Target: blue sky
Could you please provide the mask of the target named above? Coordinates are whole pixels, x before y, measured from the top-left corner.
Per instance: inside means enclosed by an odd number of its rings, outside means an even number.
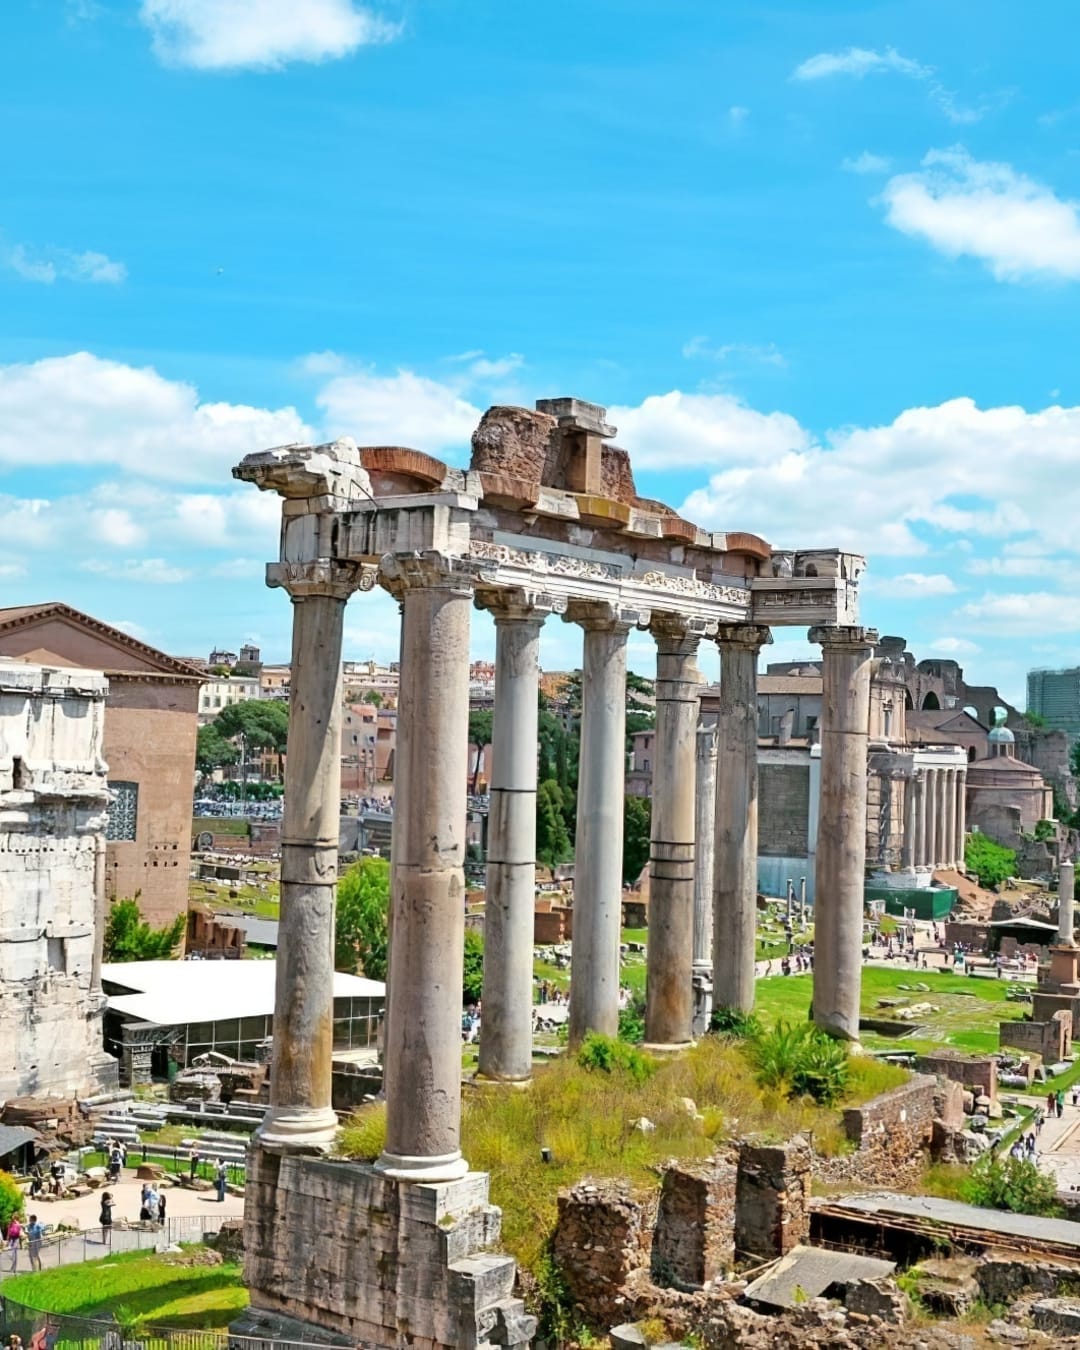
[[[608,405],[644,495],[663,497],[713,529],[754,529],[779,546],[844,545],[869,555],[864,620],[907,638],[919,656],[956,655],[971,677],[1022,701],[1025,669],[1080,661],[1080,386],[1075,339],[1080,291],[1080,97],[1074,73],[1080,18],[1067,2],[735,3],[710,0],[14,0],[0,9],[0,539],[0,592],[8,604],[59,597],[180,654],[256,639],[270,658],[287,654],[289,605],[259,579],[276,546],[276,503],[230,480],[229,467],[250,450],[293,439],[349,433],[362,443],[406,443],[463,463],[471,426],[488,404],[572,393]],[[348,609],[348,655],[394,655],[397,613],[385,599],[357,596]],[[576,629],[550,622],[544,636],[545,665],[575,664]],[[771,660],[803,653],[798,634],[778,633]],[[651,645],[644,633],[632,643],[633,664],[647,672]],[[475,652],[490,654],[491,628],[478,615]]]

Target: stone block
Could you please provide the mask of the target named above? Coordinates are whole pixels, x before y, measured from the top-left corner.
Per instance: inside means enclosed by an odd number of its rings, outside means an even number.
[[[809,1208],[812,1156],[809,1141],[801,1136],[781,1145],[767,1145],[745,1140],[740,1144],[736,1187],[734,1241],[736,1256],[767,1259],[782,1256],[807,1238],[809,1231]]]
[[[686,1290],[700,1289],[730,1265],[734,1254],[734,1217],[737,1168],[731,1160],[717,1158],[699,1163],[688,1162],[670,1165],[664,1174],[651,1252],[652,1277],[656,1283]]]
[[[1038,1301],[1031,1307],[1031,1318],[1033,1326],[1040,1330],[1062,1336],[1080,1336],[1080,1303],[1073,1299],[1051,1298]]]
[[[626,1316],[623,1290],[630,1275],[647,1264],[647,1239],[642,1205],[632,1198],[626,1185],[612,1182],[583,1183],[559,1195],[557,1223],[552,1248],[578,1316],[600,1334]]]

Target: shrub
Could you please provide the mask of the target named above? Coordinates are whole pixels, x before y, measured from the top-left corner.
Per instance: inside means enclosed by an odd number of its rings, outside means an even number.
[[[749,1044],[750,1057],[760,1086],[785,1092],[789,1096],[808,1096],[823,1106],[831,1104],[844,1093],[849,1077],[846,1046],[809,1023],[791,1024],[781,1021],[774,1029],[753,1039]]]
[[[998,885],[1016,872],[1016,852],[1003,847],[982,833],[974,833],[967,836],[965,844],[965,867],[968,872],[976,875],[981,886],[991,888]]]
[[[13,1176],[5,1171],[0,1171],[0,1232],[6,1232],[8,1224],[12,1218],[23,1214],[24,1195],[21,1188]]]
[[[1036,1164],[1028,1160],[984,1154],[974,1164],[966,1181],[961,1188],[963,1199],[976,1206],[1006,1210],[1016,1213],[1058,1218],[1063,1211],[1057,1200],[1057,1187],[1054,1177],[1040,1171]]]
[[[637,993],[625,1007],[620,1009],[617,1034],[620,1041],[632,1044],[639,1044],[644,1040],[645,1030],[645,1000],[643,995]]]
[[[712,1011],[708,1029],[712,1033],[738,1039],[751,1039],[760,1035],[763,1027],[755,1013],[748,1013],[736,1008],[717,1006]]]
[[[597,1033],[590,1033],[585,1038],[579,1050],[577,1059],[580,1066],[589,1070],[604,1072],[610,1074],[619,1071],[625,1072],[637,1084],[644,1083],[658,1067],[655,1061],[633,1046],[614,1038]]]

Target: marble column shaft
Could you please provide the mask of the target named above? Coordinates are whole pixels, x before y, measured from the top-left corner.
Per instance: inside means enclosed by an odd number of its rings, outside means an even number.
[[[813,1021],[832,1036],[858,1042],[866,851],[867,763],[871,661],[877,633],[861,627],[811,628],[810,640],[821,644],[823,651],[823,684],[821,734],[821,801],[815,884],[815,951]]]
[[[711,978],[713,938],[713,893],[715,858],[716,771],[717,765],[717,731],[715,725],[698,727],[696,745],[696,775],[693,962],[695,968],[708,972]]]
[[[940,868],[945,863],[947,848],[947,812],[946,808],[947,796],[946,771],[942,767],[934,770],[934,833],[935,845],[933,861],[935,868]]]
[[[393,1177],[421,1183],[461,1178],[469,1169],[460,1152],[461,1074],[461,978],[464,938],[464,864],[467,785],[471,581],[454,572],[453,561],[434,555],[411,560],[387,559],[381,564],[390,586],[403,602],[402,647],[396,757],[396,801],[391,884],[391,929],[384,1067],[387,1119],[386,1145],[376,1168]]]
[[[1058,900],[1059,906],[1058,945],[1074,946],[1075,877],[1075,867],[1072,861],[1062,861],[1059,865],[1059,879]]]
[[[701,635],[686,621],[670,616],[657,616],[651,625],[657,646],[655,746],[651,824],[649,926],[647,953],[645,1040],[651,1045],[670,1048],[691,1043],[693,1000],[695,812],[697,720],[700,702],[699,681],[695,658]]]
[[[957,825],[958,847],[958,866],[962,871],[965,866],[966,840],[966,769],[960,769],[957,773]]]
[[[618,1028],[625,771],[625,693],[627,635],[640,618],[603,603],[569,606],[566,618],[583,627],[582,716],[577,803],[569,1043],[576,1047],[590,1031],[615,1036]]]
[[[947,866],[953,869],[956,865],[957,857],[956,832],[957,827],[956,808],[956,770],[952,768],[945,770],[945,832],[946,844],[944,861]]]
[[[912,870],[916,863],[916,791],[914,777],[904,781],[904,817],[901,865],[906,870]]]
[[[510,591],[478,597],[477,605],[494,610],[496,641],[491,787],[490,793],[484,937],[483,1016],[479,1052],[479,1072],[482,1077],[502,1081],[528,1081],[532,1067],[532,976],[535,885],[539,637],[547,610],[538,610]]]
[[[757,789],[757,661],[761,646],[772,640],[768,628],[755,625],[722,625],[717,636],[721,655],[721,676],[719,700],[714,888],[713,1006],[752,1011],[755,998],[755,958],[758,812]]]
[[[918,770],[914,780],[915,798],[915,867],[925,867],[927,860],[927,779],[926,770]]]
[[[338,1123],[331,1105],[333,1027],[334,926],[339,838],[342,693],[341,654],[345,601],[356,585],[351,571],[336,564],[318,563],[307,565],[279,565],[294,606],[286,783],[282,825],[279,933],[269,1109],[256,1135],[263,1147],[291,1152],[325,1151],[332,1143]]]

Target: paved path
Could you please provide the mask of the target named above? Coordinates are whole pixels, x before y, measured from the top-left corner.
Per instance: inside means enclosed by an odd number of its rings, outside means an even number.
[[[1053,1173],[1060,1191],[1080,1190],[1080,1108],[1071,1106],[1071,1090],[1066,1095],[1066,1102],[1063,1115],[1060,1119],[1055,1116],[1046,1118],[1041,1132],[1037,1137],[1037,1150],[1036,1159],[1041,1169]],[[1045,1109],[1045,1097],[1034,1097]]]

